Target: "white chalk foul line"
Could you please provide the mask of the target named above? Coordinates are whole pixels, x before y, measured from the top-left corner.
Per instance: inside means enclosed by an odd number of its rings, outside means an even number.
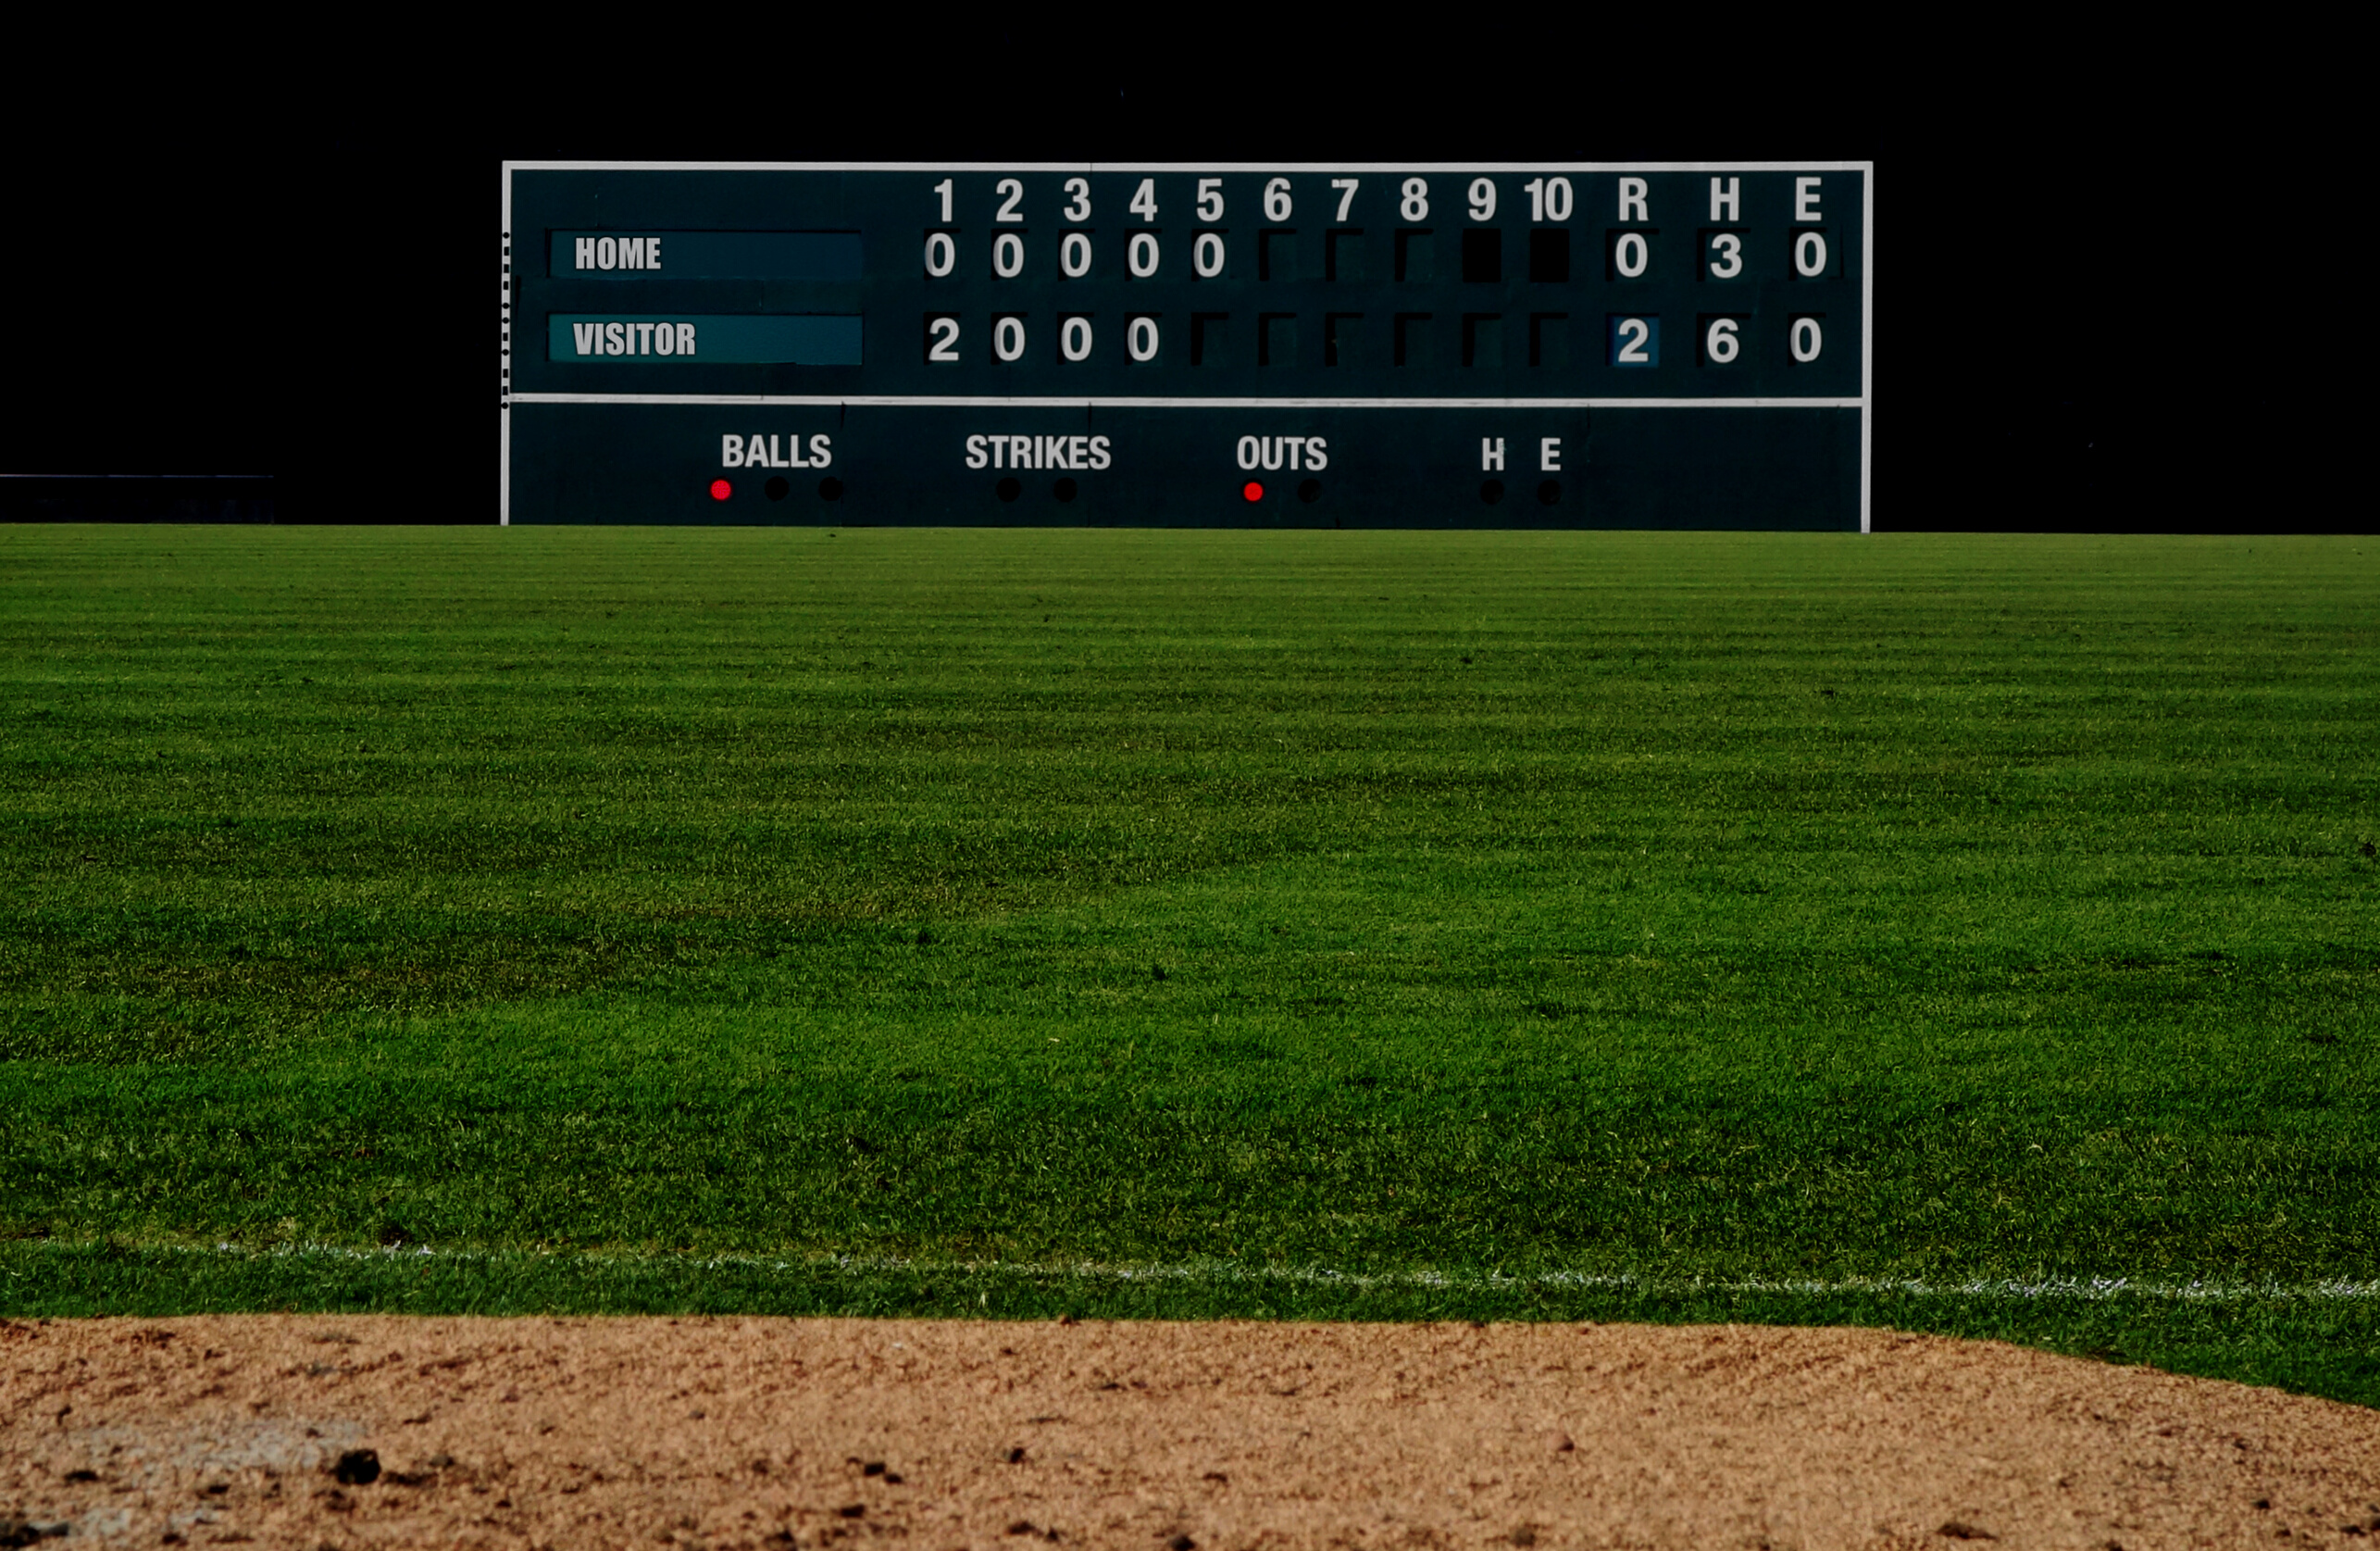
[[[2203,1279],[2185,1282],[2133,1278],[1973,1279],[1956,1282],[1862,1277],[1821,1279],[1663,1277],[1624,1272],[1448,1272],[1431,1270],[1356,1273],[1330,1268],[1256,1266],[1221,1260],[1169,1264],[987,1262],[950,1263],[833,1256],[811,1262],[861,1271],[1004,1275],[1023,1280],[1096,1280],[1153,1282],[1279,1283],[1362,1290],[1507,1291],[1535,1288],[1643,1293],[1663,1295],[1688,1294],[1762,1294],[1813,1296],[1885,1294],[1922,1297],[2077,1298],[2101,1301],[2125,1295],[2184,1301],[2223,1302],[2281,1299],[2346,1300],[2380,1298],[2380,1282],[2333,1280],[2309,1283],[2227,1282]]]
[[[2336,1278],[2298,1282],[2110,1276],[1934,1280],[1888,1277],[1673,1277],[1625,1272],[1551,1270],[1530,1272],[1408,1270],[1353,1271],[1327,1267],[1256,1265],[1220,1259],[1161,1262],[948,1261],[881,1257],[457,1249],[423,1245],[368,1247],[319,1244],[257,1246],[178,1243],[125,1244],[116,1245],[141,1251],[247,1259],[409,1260],[578,1264],[591,1267],[668,1265],[795,1274],[911,1275],[991,1280],[1200,1285],[1278,1285],[1370,1291],[1511,1292],[1535,1289],[1627,1293],[1653,1295],[1735,1295],[1813,1297],[1877,1295],[1931,1299],[1970,1298],[2103,1302],[2122,1298],[2213,1304],[2281,1301],[2350,1302],[2380,1299],[2380,1281]],[[45,1247],[89,1248],[105,1242],[43,1241]]]

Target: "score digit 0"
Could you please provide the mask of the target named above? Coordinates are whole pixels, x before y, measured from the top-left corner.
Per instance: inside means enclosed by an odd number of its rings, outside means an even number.
[[[533,521],[883,521],[1435,525],[1439,519],[1618,527],[1703,521],[1844,528],[1862,524],[1868,456],[1869,169],[1865,164],[1364,164],[1327,166],[507,164],[505,214],[506,507]],[[721,460],[722,436],[806,449],[830,412],[836,463],[818,488]],[[1518,469],[1480,464],[1480,448],[1542,444],[1569,450],[1508,490]],[[988,463],[956,466],[954,435],[987,440]]]

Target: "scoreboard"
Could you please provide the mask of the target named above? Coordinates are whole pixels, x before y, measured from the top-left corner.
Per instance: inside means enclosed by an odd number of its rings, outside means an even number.
[[[1872,164],[1865,162],[1420,165],[505,163],[501,521],[614,523],[1868,529]]]

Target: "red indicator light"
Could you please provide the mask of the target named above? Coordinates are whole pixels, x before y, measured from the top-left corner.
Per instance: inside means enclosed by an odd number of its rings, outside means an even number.
[[[1264,486],[1259,482],[1251,481],[1243,488],[1242,494],[1245,500],[1252,503],[1262,501],[1265,493]]]
[[[732,495],[732,484],[723,478],[713,481],[709,488],[709,494],[715,501],[726,501]]]

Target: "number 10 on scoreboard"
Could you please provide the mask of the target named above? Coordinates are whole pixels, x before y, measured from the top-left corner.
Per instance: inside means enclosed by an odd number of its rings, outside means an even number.
[[[1868,527],[1873,176],[1869,163],[1452,165],[506,164],[501,519],[550,522],[1130,523],[1248,526]]]

